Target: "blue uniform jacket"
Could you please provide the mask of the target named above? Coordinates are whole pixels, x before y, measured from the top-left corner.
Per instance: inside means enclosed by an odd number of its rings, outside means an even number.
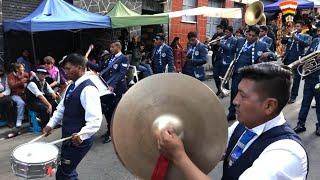
[[[188,59],[185,64],[183,69],[183,73],[191,76],[196,78],[200,80],[205,80],[205,71],[203,66],[202,65],[207,63],[208,50],[207,46],[200,42],[198,42],[196,46],[193,46],[189,45],[187,49],[188,49],[187,56]]]
[[[233,74],[237,74],[238,69],[246,66],[258,63],[260,63],[259,59],[262,54],[266,52],[268,52],[268,59],[269,61],[273,61],[277,60],[275,54],[269,50],[266,44],[258,40],[255,44],[253,58],[252,57],[252,51],[253,47],[249,48],[247,51],[243,51],[240,55],[240,56],[235,66],[235,73]],[[241,38],[239,39],[238,39],[235,51],[236,51],[236,58],[238,57],[241,50],[245,44],[246,43],[246,39],[245,38]]]
[[[299,56],[303,56],[305,52],[305,48],[309,45],[310,45],[311,40],[311,36],[310,36],[306,34],[298,33],[297,35],[296,33],[296,38],[286,37],[282,38],[282,39],[281,43],[286,45],[286,49],[283,62],[287,65],[299,59]]]
[[[220,47],[216,56],[216,63],[222,63],[224,65],[229,65],[234,58],[234,54],[237,43],[237,39],[233,36],[230,37],[221,41]]]
[[[317,51],[318,46],[320,46],[320,37],[317,37],[313,39],[310,46],[307,51],[306,54],[307,55],[312,53],[316,51]],[[320,71],[319,70],[313,73],[308,76],[305,77],[307,78],[312,78],[317,80],[318,82],[319,80]]]
[[[271,50],[271,45],[272,47],[273,42],[272,38],[268,37],[269,36],[265,36],[261,38],[260,37],[259,41],[266,43],[268,48]]]
[[[102,74],[102,78],[107,82],[109,81],[108,85],[114,88],[114,92],[118,95],[122,94],[126,92],[127,88],[125,77],[127,73],[128,69],[128,60],[126,56],[122,54],[118,57],[113,56],[109,59],[109,60],[103,63],[97,65],[92,63],[88,61],[87,64],[88,67],[98,72],[101,72],[105,70],[110,65],[112,66],[109,70]],[[111,63],[112,59],[115,63]],[[114,57],[116,58],[113,60]],[[110,80],[112,78],[111,82]]]
[[[154,69],[154,73],[164,73],[165,71],[166,65],[168,65],[168,72],[174,72],[174,62],[173,51],[171,47],[165,44],[161,45],[163,46],[158,46],[154,48],[152,60]]]

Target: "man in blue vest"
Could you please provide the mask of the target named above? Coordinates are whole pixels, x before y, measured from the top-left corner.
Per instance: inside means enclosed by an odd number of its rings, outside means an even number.
[[[56,108],[57,104],[55,100],[57,99],[57,96],[54,91],[46,81],[46,76],[48,75],[48,71],[43,67],[41,66],[36,69],[36,76],[33,77],[28,84],[27,87],[26,93],[27,103],[29,105],[30,109],[38,113],[41,121],[41,126],[43,129],[48,122],[52,113]]]
[[[85,73],[86,69],[86,63],[84,57],[78,54],[70,54],[64,59],[63,64],[65,72],[68,78],[74,82],[68,86],[66,93],[63,99],[59,104],[57,108],[46,127],[42,130],[44,134],[49,135],[52,129],[58,124],[62,124],[62,138],[72,136],[71,142],[69,141],[63,141],[61,149],[61,163],[58,167],[56,175],[56,180],[74,180],[78,179],[78,174],[76,171],[77,166],[92,146],[94,139],[94,134],[99,130],[102,120],[101,104],[98,90],[93,83]]]
[[[162,73],[164,73],[166,69],[166,66],[168,66],[168,72],[173,72],[175,71],[174,62],[173,51],[171,47],[164,43],[165,37],[162,35],[156,35],[154,39],[154,41],[155,47],[153,51],[152,62],[155,74]]]
[[[214,71],[213,69],[215,83],[218,90],[216,94],[218,97],[221,92],[220,85],[221,87],[221,81],[220,77],[224,77],[225,74],[232,60],[234,60],[234,50],[236,46],[237,40],[233,35],[233,28],[232,26],[228,26],[225,30],[225,38],[219,42],[217,44],[219,48],[216,54],[216,60],[214,64]],[[228,85],[227,85],[226,89],[229,89]]]
[[[311,38],[308,34],[303,34],[302,31],[303,22],[299,21],[295,23],[295,27],[296,31],[291,35],[289,35],[293,37],[287,37],[287,36],[283,38],[282,39],[281,43],[286,45],[286,50],[284,55],[283,62],[286,66],[293,62],[304,56],[305,52],[305,49],[309,44],[310,46]],[[296,98],[298,95],[299,88],[301,77],[298,72],[297,69],[294,69],[294,77],[291,96],[289,101],[288,103],[290,104],[295,102]]]
[[[189,42],[187,49],[187,58],[184,66],[182,72],[187,75],[191,76],[199,80],[204,81],[205,79],[205,71],[203,65],[206,64],[207,60],[208,52],[207,46],[200,42],[197,37],[197,33],[195,32],[189,32],[187,36],[189,41]]]
[[[316,104],[316,113],[318,122],[316,125],[316,129],[315,134],[320,137],[320,94],[315,88],[315,87],[320,81],[319,76],[320,78],[320,72],[319,70],[305,77],[305,80],[303,94],[303,98],[298,118],[298,122],[296,127],[294,129],[296,133],[300,133],[306,131],[305,124],[308,114],[313,97],[315,98]],[[320,37],[318,36],[314,38],[306,54],[307,55],[317,51],[320,51]],[[320,26],[318,27],[317,28],[317,34],[320,35]]]
[[[235,97],[237,93],[238,87],[238,85],[240,81],[240,76],[238,72],[239,69],[243,67],[262,62],[271,61],[276,60],[276,55],[268,49],[267,45],[265,43],[261,42],[258,40],[258,36],[260,31],[258,27],[254,26],[250,26],[247,32],[247,39],[241,38],[237,40],[237,44],[235,50],[235,59],[237,59],[234,69],[231,86],[231,95],[228,118],[227,116],[228,121],[234,120],[236,119],[235,114],[235,107],[232,102]]]
[[[306,179],[308,168],[308,158],[305,150],[298,135],[290,128],[285,119],[282,110],[289,100],[292,81],[292,74],[290,70],[285,69],[278,65],[270,63],[263,63],[245,67],[240,70],[241,81],[239,85],[239,90],[234,102],[237,109],[237,120],[228,130],[228,144],[227,149],[223,158],[223,173],[222,180],[273,179]],[[183,143],[179,137],[171,130],[163,130],[158,138],[158,143],[161,153],[168,159],[185,175],[185,179],[190,180],[208,180],[211,178],[203,173],[189,158],[184,149]]]
[[[266,26],[260,26],[259,41],[266,43],[268,48],[272,51],[274,50],[271,47],[273,43],[273,41],[270,37],[266,36],[268,35],[268,27]]]
[[[117,95],[108,94],[101,97],[101,101],[102,105],[104,105],[103,109],[103,113],[107,121],[107,127],[108,129],[105,135],[104,143],[107,143],[111,141],[110,132],[111,123],[113,112],[115,108],[120,100],[122,96],[127,90],[127,86],[125,77],[127,73],[128,69],[128,60],[126,56],[121,53],[122,46],[120,42],[116,41],[111,44],[110,49],[112,56],[105,62],[103,62],[98,65],[92,63],[88,61],[87,66],[91,69],[95,70],[103,80],[110,91],[115,93]]]

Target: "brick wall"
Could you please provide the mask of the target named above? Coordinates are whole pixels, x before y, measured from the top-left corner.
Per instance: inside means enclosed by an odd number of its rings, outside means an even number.
[[[172,41],[176,36],[180,37],[180,41],[184,47],[186,46],[187,42],[187,36],[188,32],[193,31],[197,31],[198,33],[199,40],[203,42],[205,40],[206,36],[206,28],[207,18],[203,16],[197,16],[197,23],[190,23],[182,22],[182,17],[174,18],[173,17],[170,21],[170,28],[169,26],[170,34],[170,41]],[[171,11],[177,11],[182,10],[183,0],[176,0],[172,1]],[[207,6],[208,4],[208,0],[197,0],[197,5],[198,7],[203,6]]]
[[[28,15],[32,12],[34,11],[41,1],[42,0],[3,0],[2,3],[2,10],[3,18],[4,20],[11,19],[20,19]]]

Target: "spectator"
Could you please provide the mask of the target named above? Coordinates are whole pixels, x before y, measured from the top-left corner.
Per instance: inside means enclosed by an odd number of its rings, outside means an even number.
[[[172,45],[170,45],[173,50],[174,59],[174,63],[176,70],[176,72],[182,72],[182,69],[184,65],[185,59],[185,52],[181,44],[180,43],[180,39],[179,37],[175,37],[171,44]]]
[[[26,96],[27,98],[27,102],[31,110],[32,110],[38,113],[40,117],[41,121],[41,127],[43,128],[49,121],[50,117],[57,106],[57,103],[54,101],[58,98],[57,97],[55,93],[49,84],[47,83],[45,78],[48,74],[48,72],[45,67],[41,66],[37,68],[36,72],[36,76],[31,79],[27,86]]]
[[[17,63],[20,63],[24,65],[25,71],[29,73],[32,69],[32,65],[30,61],[30,54],[28,50],[23,50],[22,55],[23,56],[21,56],[17,59]]]
[[[54,58],[50,56],[46,56],[44,59],[44,67],[46,70],[48,74],[47,78],[46,76],[46,81],[50,86],[50,87],[56,91],[59,89],[59,85],[61,84],[60,79],[60,72],[58,68],[54,65],[55,63],[55,62]]]
[[[8,84],[11,91],[12,100],[16,102],[17,106],[17,120],[16,122],[17,132],[15,133],[20,134],[19,130],[22,124],[22,120],[24,119],[25,101],[24,102],[25,94],[25,89],[29,80],[29,75],[25,70],[24,65],[20,63],[14,63],[13,66],[13,72],[8,75]]]
[[[14,123],[16,119],[17,113],[16,104],[12,99],[10,96],[10,89],[8,84],[7,77],[4,70],[3,66],[0,65],[0,115],[2,120],[7,120],[8,126],[9,127],[11,128],[14,127]]]

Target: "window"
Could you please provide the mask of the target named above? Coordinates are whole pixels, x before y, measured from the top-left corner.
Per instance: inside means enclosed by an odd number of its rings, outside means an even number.
[[[183,10],[189,9],[196,8],[196,4],[197,0],[183,0]],[[182,16],[182,21],[191,22],[196,22],[196,16]]]

